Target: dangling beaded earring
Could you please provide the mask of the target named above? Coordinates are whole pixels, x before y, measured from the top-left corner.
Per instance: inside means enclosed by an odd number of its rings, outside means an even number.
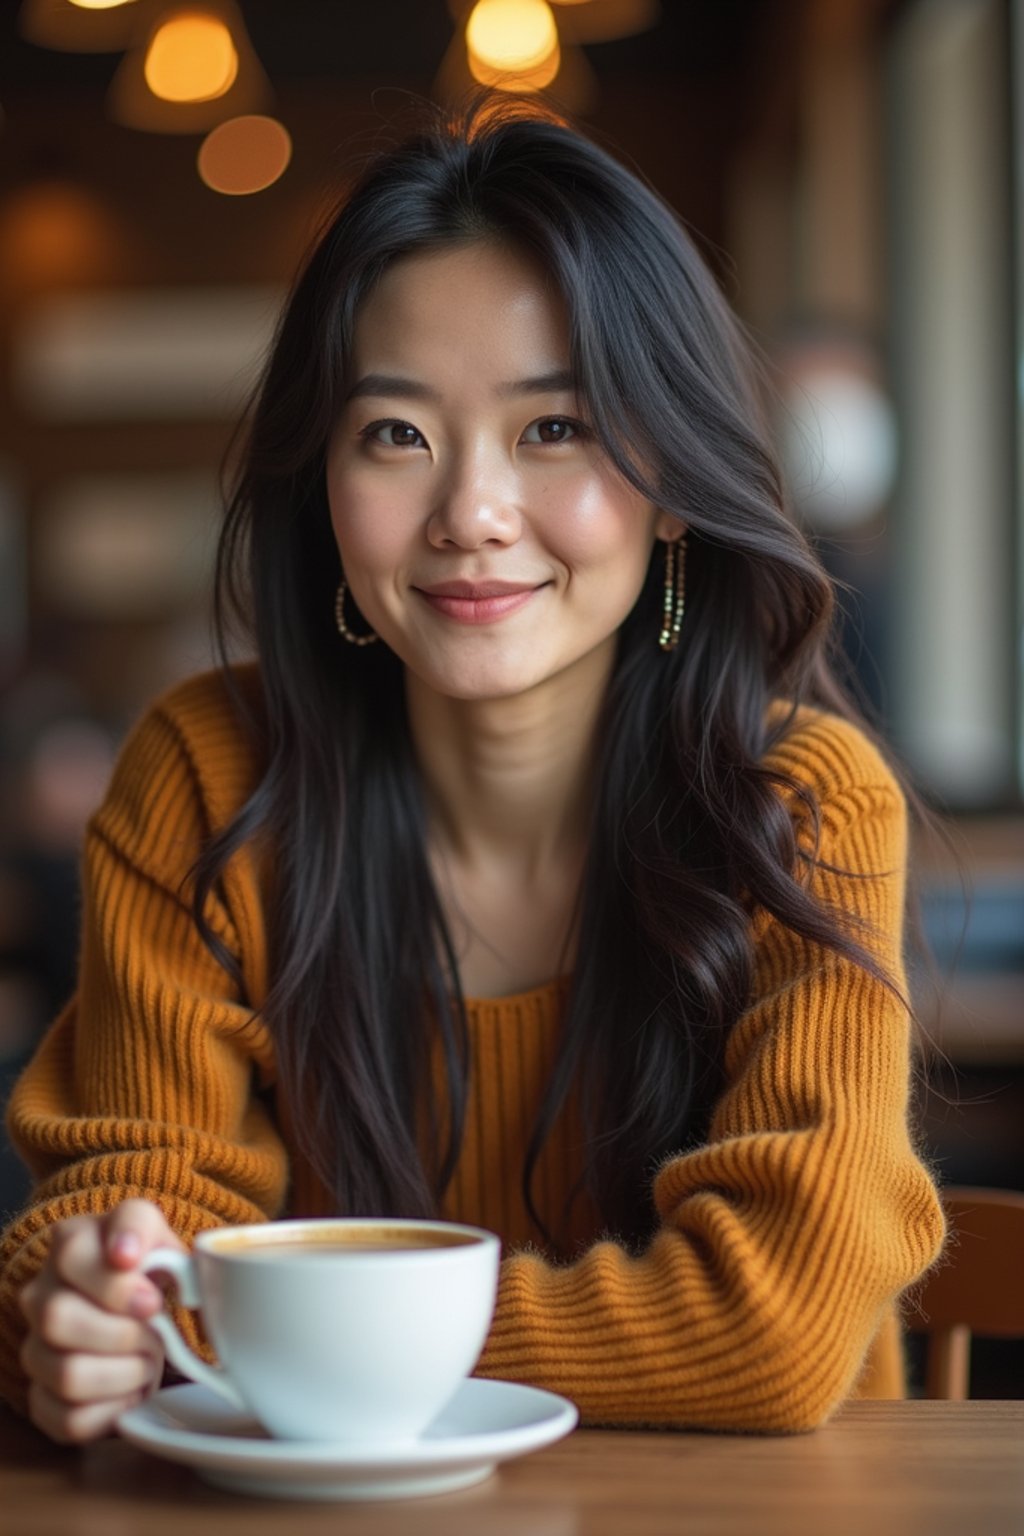
[[[374,643],[380,638],[374,631],[364,635],[357,635],[348,628],[344,613],[344,604],[347,591],[347,583],[342,579],[337,590],[334,609],[336,625],[339,632],[348,643],[361,647]]]
[[[663,651],[670,652],[677,646],[685,609],[685,574],[686,536],[685,531],[677,541],[666,541],[664,598],[662,627],[659,636],[659,645]]]

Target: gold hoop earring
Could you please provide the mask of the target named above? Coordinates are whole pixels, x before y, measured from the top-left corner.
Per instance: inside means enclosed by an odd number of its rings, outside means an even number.
[[[342,579],[337,590],[334,610],[336,626],[339,632],[348,643],[361,647],[374,643],[380,638],[374,631],[364,635],[357,635],[348,628],[344,613],[344,605],[347,592],[347,583]]]
[[[659,638],[660,649],[667,652],[673,651],[677,646],[685,609],[685,580],[686,532],[676,541],[666,541],[663,617]]]

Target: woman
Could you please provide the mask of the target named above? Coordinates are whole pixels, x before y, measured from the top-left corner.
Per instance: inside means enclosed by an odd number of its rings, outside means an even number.
[[[895,1299],[934,1260],[944,1231],[935,1191],[907,1138],[908,1030],[900,952],[907,813],[896,778],[831,681],[823,654],[833,605],[827,581],[788,518],[737,326],[685,234],[661,200],[609,156],[559,123],[482,101],[458,124],[432,126],[372,164],[322,237],[288,304],[254,410],[219,555],[221,635],[234,610],[252,614],[259,662],[191,680],[157,703],[131,737],[89,837],[80,986],[14,1094],[9,1125],[39,1184],[5,1238],[0,1324],[5,1391],[56,1439],[88,1440],[159,1382],[162,1360],[146,1323],[160,1297],[135,1268],[143,1251],[213,1225],[313,1213],[438,1214],[495,1228],[506,1243],[497,1311],[479,1371],[566,1392],[591,1422],[788,1431],[819,1425],[849,1393],[902,1390]]]

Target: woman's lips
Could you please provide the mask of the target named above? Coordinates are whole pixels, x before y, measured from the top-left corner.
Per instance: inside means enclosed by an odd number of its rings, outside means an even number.
[[[468,582],[442,582],[434,587],[417,587],[418,594],[435,611],[460,624],[490,624],[525,606],[545,582],[535,587],[512,587],[504,582],[482,582],[478,585],[472,585]]]

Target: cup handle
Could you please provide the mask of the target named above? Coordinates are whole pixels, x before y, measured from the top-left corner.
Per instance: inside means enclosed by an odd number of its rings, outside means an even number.
[[[212,1367],[199,1358],[187,1344],[168,1314],[162,1311],[148,1319],[148,1324],[157,1334],[163,1343],[167,1357],[176,1369],[191,1380],[207,1387],[236,1408],[247,1411],[247,1404],[222,1368]],[[190,1309],[199,1309],[200,1301],[194,1261],[191,1254],[165,1247],[152,1250],[144,1259],[140,1267],[142,1273],[149,1274],[156,1272],[166,1273],[174,1282],[181,1304]]]

